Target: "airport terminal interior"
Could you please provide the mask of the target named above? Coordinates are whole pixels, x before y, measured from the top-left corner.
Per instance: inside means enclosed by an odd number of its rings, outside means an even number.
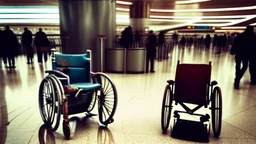
[[[230,53],[236,35],[244,32],[247,26],[256,27],[256,0],[150,0],[94,1],[35,0],[2,0],[0,4],[0,29],[4,30],[7,24],[17,37],[18,43],[18,54],[15,58],[15,68],[9,66],[0,58],[0,144],[53,144],[57,143],[94,144],[187,144],[194,143],[230,144],[256,144],[256,85],[250,84],[251,76],[248,68],[240,81],[239,89],[234,87],[235,71],[235,56]],[[192,114],[191,110],[178,116],[174,111],[184,111],[184,107],[177,101],[176,94],[171,106],[164,105],[165,87],[169,88],[170,80],[177,80],[177,69],[179,64],[204,64],[211,67],[210,81],[217,81],[217,85],[220,89],[221,100],[210,99],[208,105],[204,105],[194,113],[208,115],[209,119]],[[58,80],[45,71],[57,70],[66,73],[63,60],[58,63],[57,56],[81,54],[86,53],[91,65],[85,65],[93,72],[89,81],[94,83],[91,87],[101,86],[76,96],[73,89],[66,87],[62,80]],[[33,63],[27,64],[27,51],[22,42],[22,34],[26,26],[32,33],[34,38],[40,27],[46,34],[52,51],[47,51],[48,61],[38,62],[37,47],[32,42],[33,54]],[[158,39],[161,31],[164,35],[165,42],[160,46],[159,41],[156,47],[156,54],[154,58],[154,70],[147,72],[146,68],[147,50],[148,46],[147,40],[151,29]],[[90,109],[92,102],[86,102],[88,109],[83,112],[73,112],[67,103],[85,100],[80,97],[93,97],[96,105]],[[124,43],[124,30],[130,26],[132,30],[132,42],[126,47]],[[75,67],[75,77],[82,79],[78,72],[78,62],[67,56],[73,64],[67,63]],[[170,114],[170,123],[167,130],[163,130],[163,124],[168,113]],[[99,80],[97,74],[102,75],[113,83],[104,85],[106,81]],[[113,90],[114,99],[109,99],[108,90],[104,91],[104,86]],[[180,117],[187,126],[177,128],[177,123]],[[180,132],[179,138],[174,136],[174,128]],[[188,107],[192,109],[198,104],[189,102]],[[59,126],[55,129],[50,126],[59,121]],[[185,87],[194,85],[198,83],[186,83]],[[219,135],[214,132],[218,124]],[[185,97],[193,97],[193,94],[189,94]],[[104,122],[104,117],[111,117]],[[213,109],[215,101],[218,106]],[[189,126],[196,121],[197,125]],[[70,20],[78,20],[79,24]],[[56,69],[57,65],[64,68]],[[90,93],[96,91],[95,96]],[[214,95],[210,91],[210,97]],[[84,90],[90,88],[85,86]],[[213,115],[214,110],[218,111]],[[182,90],[189,93],[186,89]],[[68,112],[72,113],[67,116]],[[169,113],[168,109],[172,109]]]

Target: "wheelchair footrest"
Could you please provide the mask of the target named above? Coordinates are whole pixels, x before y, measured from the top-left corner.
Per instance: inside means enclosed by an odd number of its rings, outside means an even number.
[[[207,125],[206,125],[201,122],[193,121],[178,119],[174,125],[172,131],[171,136],[178,139],[187,140],[197,142],[209,142],[209,135],[207,127]]]

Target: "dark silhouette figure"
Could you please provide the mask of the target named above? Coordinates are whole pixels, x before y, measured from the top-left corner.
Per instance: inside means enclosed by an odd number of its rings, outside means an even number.
[[[182,36],[181,41],[180,39],[180,44],[182,48],[185,48],[186,40],[185,36]]]
[[[218,38],[219,38],[217,34],[214,34],[213,41],[213,47],[216,47],[218,42]]]
[[[146,72],[148,72],[149,68],[149,60],[150,62],[150,72],[154,72],[154,60],[156,56],[156,50],[157,42],[157,38],[155,34],[154,34],[152,30],[150,30],[149,33],[147,40],[146,49],[147,47],[146,63]]]
[[[178,35],[175,31],[175,34],[174,32],[172,36],[173,42],[173,46],[177,45],[178,43]]]
[[[18,41],[16,36],[13,32],[9,27],[10,26],[6,26],[4,31],[3,32],[3,46],[6,56],[5,54],[4,60],[5,64],[7,64],[7,60],[8,60],[9,68],[15,68],[15,56],[19,55],[18,54]],[[7,65],[6,66],[7,68]]]
[[[249,38],[253,40],[250,40],[251,43],[248,43],[249,49],[250,47],[249,52],[249,70],[251,78],[251,80],[250,84],[252,85],[256,85],[256,44],[255,46],[256,42],[256,36],[254,32],[253,31],[254,27],[252,26],[248,26],[248,32],[249,30],[248,34],[249,32],[251,37]]]
[[[218,50],[216,54],[220,54],[222,51],[226,49],[227,39],[226,34],[223,34],[225,35],[219,36],[218,46]]]
[[[3,60],[6,66],[6,58],[3,58],[7,56],[6,55],[3,45],[3,32],[0,28],[0,58],[3,59]],[[0,63],[1,63],[1,62],[0,61]]]
[[[34,53],[33,52],[33,48],[31,44],[32,44],[32,32],[30,30],[29,31],[27,27],[24,28],[24,33],[22,35],[22,42],[23,46],[26,50],[27,60],[27,64],[29,64],[33,63],[33,57]]]
[[[252,50],[254,46],[255,38],[255,36],[252,29],[249,27],[247,27],[245,31],[241,34],[235,37],[230,53],[233,55],[235,55],[235,61],[236,65],[235,70],[236,68],[235,76],[235,80],[234,85],[235,89],[239,89],[239,85],[240,81],[244,74],[247,69],[248,65],[249,57],[250,50]],[[255,75],[251,75],[251,79],[253,82],[253,76]],[[241,66],[241,62],[242,64],[242,69]]]
[[[133,34],[132,27],[130,26],[128,26],[128,36],[129,46],[131,49],[133,42]]]
[[[158,36],[158,60],[160,60],[161,61],[164,57],[165,53],[164,48],[165,50],[164,46],[165,42],[165,37],[164,32],[161,31]]]
[[[129,28],[127,27],[122,31],[121,40],[121,46],[124,48],[129,48],[130,44],[130,40],[129,35],[130,37]]]
[[[210,46],[212,39],[210,35],[208,34],[207,33],[205,40],[205,48],[208,49],[210,48]]]
[[[40,63],[42,63],[42,57],[44,54],[44,61],[46,62],[48,58],[48,55],[47,55],[50,50],[50,43],[48,39],[46,34],[42,31],[42,28],[39,28],[39,32],[37,32],[35,36],[34,43],[37,49],[38,61]]]

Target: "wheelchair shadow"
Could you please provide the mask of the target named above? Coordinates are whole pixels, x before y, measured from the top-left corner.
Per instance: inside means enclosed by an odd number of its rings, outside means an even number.
[[[52,131],[48,129],[46,125],[44,124],[39,128],[38,135],[39,144],[55,144],[55,137]]]
[[[185,120],[178,120],[174,125],[172,129],[171,136],[171,137],[183,140],[191,141],[196,142],[209,142],[209,138],[210,134],[209,133],[209,125],[204,124],[200,122]]]
[[[72,134],[71,135],[71,139],[74,140],[79,136],[76,137],[76,135],[80,135],[84,134],[83,138],[84,137],[88,137],[88,133],[84,133],[87,131],[91,132],[90,128],[91,129],[96,126],[94,125],[93,127],[93,123],[98,125],[97,137],[97,143],[100,144],[104,143],[106,144],[110,143],[113,144],[114,142],[114,138],[111,132],[107,127],[101,126],[94,122],[91,118],[91,117],[95,115],[86,115],[86,116],[82,118],[77,116],[70,118],[70,122]],[[40,144],[55,144],[56,142],[55,135],[57,139],[58,138],[62,138],[63,141],[67,141],[68,143],[68,140],[65,140],[63,132],[57,132],[53,133],[52,131],[48,129],[46,125],[43,124],[39,129],[38,135],[38,139]],[[62,126],[62,124],[59,125]]]

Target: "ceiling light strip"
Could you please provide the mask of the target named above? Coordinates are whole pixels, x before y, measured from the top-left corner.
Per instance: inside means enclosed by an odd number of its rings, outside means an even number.
[[[170,22],[186,22],[189,20],[182,19],[184,20],[178,19],[180,20],[172,19],[150,19],[150,21],[155,21]],[[231,22],[235,20],[233,20],[200,20],[197,22]]]
[[[117,4],[130,5],[132,5],[132,2],[122,1],[116,1]]]
[[[117,11],[131,11],[129,9],[125,8],[116,8]]]
[[[249,10],[255,10],[256,8],[256,6],[248,6],[246,7],[238,7],[228,8],[224,8],[208,9],[172,9],[168,10],[158,9],[150,9],[151,12],[213,12],[228,11],[234,11]]]
[[[59,19],[59,14],[0,14],[0,18],[6,18],[10,19],[17,18],[45,18],[50,19],[54,18],[55,19]]]
[[[245,29],[247,27],[221,27],[221,29]]]
[[[256,26],[256,23],[251,23],[253,24],[249,24],[252,26]]]
[[[32,9],[24,8],[25,9],[19,8],[13,8],[11,9],[0,9],[0,13],[17,13],[15,14],[22,13],[41,13],[54,14],[58,14],[59,12],[59,10],[57,9],[46,9],[42,8],[44,9],[38,8],[30,8]]]
[[[54,19],[59,19],[59,14],[1,14],[0,12],[0,19],[9,19],[22,18],[26,19],[27,18],[39,18]],[[129,19],[129,15],[116,14],[116,18],[119,19]]]
[[[255,18],[255,16],[249,16],[245,18],[240,20],[236,20],[229,23],[221,24],[209,24],[211,23],[207,24],[197,24],[199,23],[195,24],[192,24],[192,26],[203,26],[201,25],[206,26],[216,26],[221,27],[230,26],[244,22],[249,20]]]
[[[175,4],[186,4],[197,3],[211,1],[209,0],[184,0],[182,1],[176,1]]]
[[[201,18],[206,19],[221,18],[245,18],[249,16],[256,16],[256,14],[252,15],[254,14],[250,15],[239,15],[223,16],[164,16],[150,15],[150,18],[165,18],[169,19],[167,18],[180,19],[188,19]]]
[[[14,24],[19,23],[20,25],[20,23],[24,24],[25,23],[39,23],[43,24],[41,23],[46,24],[59,24],[59,19],[0,19],[0,23],[16,23]]]

